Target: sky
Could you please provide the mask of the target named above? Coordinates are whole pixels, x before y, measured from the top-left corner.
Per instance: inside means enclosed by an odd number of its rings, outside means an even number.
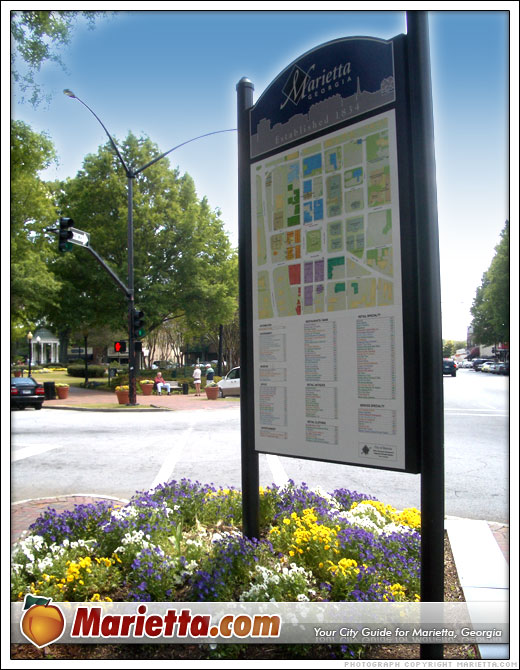
[[[40,174],[45,179],[74,177],[87,156],[108,140],[100,124],[81,104],[61,93],[67,87],[92,108],[117,142],[130,133],[149,136],[162,152],[202,134],[236,127],[236,84],[245,75],[255,84],[255,102],[274,78],[303,53],[330,40],[350,36],[370,36],[387,39],[406,32],[406,11],[392,9],[393,3],[355,3],[358,8],[371,7],[368,11],[337,11],[347,3],[319,2],[243,3],[247,10],[235,11],[241,3],[222,3],[234,9],[211,11],[218,3],[146,3],[147,11],[116,11],[98,21],[93,31],[79,21],[69,46],[61,52],[68,71],[51,64],[43,67],[38,80],[54,95],[49,105],[36,108],[18,102],[12,89],[10,117],[27,122],[36,132],[46,131],[53,142],[61,163]],[[517,137],[510,140],[510,107],[516,105],[517,71],[509,72],[510,65],[517,68],[518,3],[477,3],[480,11],[467,11],[474,4],[446,3],[428,3],[430,37],[442,299],[443,339],[466,340],[473,297],[492,259],[506,220],[510,218],[509,167],[516,164]],[[199,197],[206,196],[212,209],[219,209],[233,245],[238,245],[236,132],[228,132],[193,141],[169,155],[170,165],[193,177]],[[105,9],[101,3],[57,3],[55,9]],[[8,3],[2,3],[2,36],[8,28]],[[37,9],[40,2],[27,5],[20,3],[11,9]],[[404,3],[408,9],[423,9],[421,3]],[[125,5],[113,2],[111,9]],[[2,116],[5,129],[4,102]]]

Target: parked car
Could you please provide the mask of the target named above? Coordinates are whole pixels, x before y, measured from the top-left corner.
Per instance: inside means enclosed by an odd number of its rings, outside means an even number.
[[[27,407],[32,407],[37,410],[41,410],[45,395],[44,386],[31,377],[16,377],[11,379],[10,393],[11,397],[11,408],[25,409]]]
[[[233,396],[240,396],[240,366],[232,369],[229,373],[216,384],[219,386],[220,392],[220,397]]]
[[[152,365],[152,369],[174,369],[177,367],[177,363],[176,363],[169,361],[154,361]]]
[[[491,360],[492,359],[488,359],[478,358],[473,360],[473,369],[476,371],[481,371],[482,366],[486,363],[490,362]]]
[[[443,375],[448,375],[448,374],[454,377],[456,376],[456,372],[457,368],[455,363],[452,359],[444,358],[443,361]]]
[[[466,369],[473,368],[473,362],[470,360],[464,360],[462,363],[462,368]]]
[[[509,362],[501,362],[503,363],[498,363],[495,367],[494,373],[497,374],[505,375],[509,375]]]
[[[490,361],[486,361],[488,362],[483,363],[480,370],[485,373],[491,372],[494,365],[494,363]]]

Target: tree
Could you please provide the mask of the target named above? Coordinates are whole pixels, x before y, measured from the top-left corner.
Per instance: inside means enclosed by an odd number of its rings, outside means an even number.
[[[472,325],[475,341],[485,345],[491,345],[500,342],[509,342],[510,333],[509,292],[509,221],[506,222],[501,234],[501,240],[495,248],[495,255],[488,269],[483,276],[481,285],[477,289],[471,310],[473,318]]]
[[[43,316],[45,312],[57,297],[60,285],[52,270],[52,263],[55,253],[49,244],[49,236],[44,230],[56,223],[56,211],[51,187],[39,178],[38,173],[55,161],[55,152],[51,140],[43,133],[36,133],[26,124],[20,121],[11,121],[11,308],[11,321],[14,331],[24,332]]]
[[[27,94],[29,103],[36,107],[45,100],[49,100],[51,95],[45,95],[41,87],[36,81],[37,74],[45,63],[52,62],[58,64],[62,69],[66,70],[59,51],[70,43],[74,26],[80,17],[86,20],[89,28],[93,28],[97,18],[106,13],[95,11],[32,11],[15,11],[11,13],[11,73],[14,84],[18,86],[21,96],[21,101],[25,102]]]
[[[455,346],[453,341],[451,340],[443,340],[443,358],[449,358],[455,354]]]
[[[202,315],[216,323],[231,320],[236,304],[236,255],[225,232],[218,211],[212,211],[206,199],[198,200],[193,181],[189,175],[181,176],[163,160],[152,165],[134,181],[134,261],[135,305],[145,312],[145,328],[148,333],[162,324],[182,316],[188,325],[198,323]],[[108,142],[99,148],[98,153],[85,157],[82,169],[75,178],[62,183],[58,198],[61,216],[71,216],[77,227],[90,233],[90,244],[124,282],[127,275],[127,201],[126,174]],[[59,307],[51,316],[55,323],[68,324],[73,331],[78,328],[80,318],[86,324],[104,323],[117,330],[126,329],[127,305],[125,297],[84,249],[76,246],[73,251],[62,255],[55,264],[55,270],[62,283],[63,289]],[[127,165],[137,168],[148,162],[160,152],[149,138],[138,138],[131,133],[119,146]]]
[[[449,358],[456,354],[457,351],[466,347],[466,342],[462,341],[443,340],[443,358]]]

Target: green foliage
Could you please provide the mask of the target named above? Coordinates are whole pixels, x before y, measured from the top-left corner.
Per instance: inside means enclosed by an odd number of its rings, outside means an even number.
[[[237,280],[236,271],[236,252],[232,249],[218,213],[210,209],[206,199],[198,200],[193,181],[188,175],[180,176],[177,170],[171,170],[165,160],[151,166],[136,178],[133,185],[134,260],[135,304],[145,312],[147,332],[184,314],[188,324],[203,314],[215,323],[231,319],[236,307]],[[72,217],[77,227],[90,233],[91,245],[120,278],[127,278],[127,182],[125,172],[108,142],[94,155],[87,156],[78,175],[62,184],[59,200],[62,214]],[[78,246],[72,253],[62,255],[56,262],[54,268],[62,283],[59,307],[50,315],[52,323],[66,323],[72,331],[86,324],[94,328],[102,323],[122,332],[127,326],[126,298],[94,260]],[[149,138],[138,138],[131,133],[120,145],[125,162],[135,170],[148,162],[160,152]]]
[[[25,96],[30,96],[28,102],[36,108],[44,100],[48,102],[51,96],[44,94],[44,90],[37,82],[37,75],[42,65],[48,62],[54,63],[66,70],[65,66],[59,52],[69,44],[75,23],[80,19],[86,19],[88,26],[92,28],[97,17],[105,14],[105,12],[83,11],[51,11],[32,10],[28,11],[12,11],[11,16],[11,72],[13,81],[20,91],[22,103],[26,101]]]
[[[83,378],[85,375],[85,365],[76,363],[77,364],[72,364],[67,367],[67,374],[72,377],[78,377]],[[88,365],[88,374],[89,378],[94,377],[104,377],[106,370],[106,366],[100,365]]]
[[[56,217],[56,210],[53,201],[51,188],[39,178],[38,173],[48,167],[56,158],[54,148],[49,138],[43,133],[36,133],[26,124],[20,121],[11,121],[11,206],[10,213],[11,235],[11,306],[12,332],[25,335],[28,329],[41,318],[47,307],[54,302],[60,285],[52,271],[52,264],[54,253],[49,246],[49,235],[45,233],[45,228],[54,224]]]
[[[466,347],[466,342],[462,341],[443,340],[443,357],[448,358],[452,357],[456,352],[458,350]]]
[[[483,276],[481,286],[477,288],[476,295],[471,310],[473,318],[472,325],[474,341],[484,345],[490,345],[500,342],[509,342],[510,330],[509,245],[509,221],[507,221],[501,233],[501,240],[495,248],[495,255],[488,269]]]

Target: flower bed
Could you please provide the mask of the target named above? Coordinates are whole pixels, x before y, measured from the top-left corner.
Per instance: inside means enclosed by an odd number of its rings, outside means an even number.
[[[249,540],[241,534],[241,492],[234,489],[219,489],[186,479],[162,485],[150,492],[138,493],[125,506],[112,506],[105,501],[92,505],[81,505],[60,514],[50,508],[43,513],[13,548],[11,584],[12,601],[23,600],[26,592],[49,597],[56,601],[239,601],[414,601],[419,599],[420,571],[420,514],[415,508],[400,512],[365,495],[340,489],[328,494],[291,482],[284,488],[274,486],[260,489],[260,539]],[[345,648],[345,658],[352,658],[353,650]]]

